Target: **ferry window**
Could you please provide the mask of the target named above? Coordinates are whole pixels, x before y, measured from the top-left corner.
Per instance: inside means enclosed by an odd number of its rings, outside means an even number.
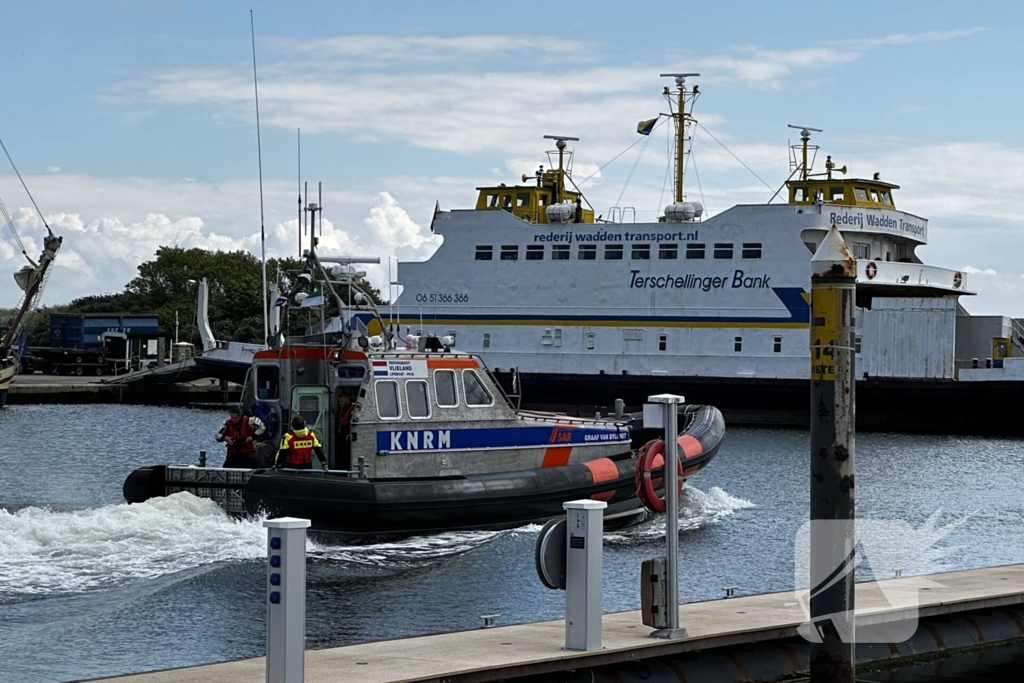
[[[879,196],[877,190],[873,189],[870,190],[871,200],[877,203],[881,200],[879,200]]]
[[[606,244],[604,251],[604,260],[622,260],[623,256],[623,245],[619,244]]]
[[[853,254],[856,259],[865,260],[869,260],[871,257],[871,245],[867,243],[855,243],[853,245]]]
[[[859,355],[862,351],[862,336],[855,336],[855,353]]]
[[[570,245],[552,245],[551,260],[570,260]]]
[[[836,187],[830,187],[830,196],[832,201],[842,201],[844,198],[844,190],[842,186]]]
[[[660,244],[659,247],[658,257],[662,260],[676,260],[678,257],[678,244]]]
[[[375,383],[375,392],[378,414],[381,419],[392,419],[400,417],[400,409],[398,395],[398,386],[396,381],[382,380]]]
[[[631,258],[634,260],[650,260],[650,244],[632,244]]]
[[[658,351],[667,351],[667,334],[658,334]]]
[[[519,250],[518,245],[502,245],[501,250],[500,259],[504,261],[514,261],[518,260]]]
[[[730,243],[715,243],[713,255],[714,259],[733,259],[733,245]]]
[[[458,405],[458,401],[455,372],[452,370],[436,370],[434,374],[436,398],[438,407],[454,407]]]
[[[892,201],[891,196],[889,191],[882,191],[881,196],[882,202],[889,205],[892,205]]]
[[[855,195],[856,199],[864,201],[868,201],[868,195],[866,190],[862,188],[855,188]]]
[[[578,260],[596,260],[596,245],[592,244],[580,244],[578,251]]]
[[[512,208],[512,198],[511,194],[502,194],[501,197],[501,204],[502,208],[507,209]]]
[[[493,399],[491,395],[483,384],[476,372],[472,370],[463,370],[463,379],[466,402],[468,406],[488,406],[493,404]]]
[[[489,208],[498,208],[499,195],[497,194],[486,194],[486,206]]]
[[[483,348],[490,348],[491,342],[491,337],[490,333],[484,333],[483,338]]]
[[[803,242],[805,246],[809,251],[812,254],[816,253],[817,247],[816,243],[808,241]]]
[[[493,259],[493,246],[477,246],[475,254],[475,260],[488,261]]]
[[[762,255],[762,243],[742,243],[742,250],[741,254],[743,259],[760,259]]]
[[[808,196],[807,192],[807,188],[801,187],[796,187],[794,194],[794,201],[798,202],[802,202],[807,201]]]
[[[279,369],[277,366],[261,365],[256,367],[256,398],[260,400],[279,400]]]
[[[530,193],[526,192],[526,193],[521,192],[516,194],[516,207],[529,207],[531,204]]]
[[[410,417],[415,418],[422,418],[429,417],[430,411],[428,397],[427,383],[422,380],[411,380],[406,382],[406,391],[408,408]]]
[[[773,341],[773,353],[781,353],[782,347],[782,336],[774,336]]]
[[[595,346],[595,333],[589,332],[585,334],[585,346],[586,350],[594,350]]]
[[[742,352],[742,337],[734,337],[734,352]]]
[[[547,206],[549,203],[549,195],[546,193],[539,193],[537,196],[539,206]]]
[[[544,256],[544,245],[528,245],[526,248],[526,260],[543,260]]]
[[[701,243],[689,243],[686,247],[686,259],[705,259],[705,245]]]

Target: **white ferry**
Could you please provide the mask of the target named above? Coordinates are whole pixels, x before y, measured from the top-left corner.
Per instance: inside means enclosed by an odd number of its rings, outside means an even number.
[[[1024,388],[1024,326],[1009,316],[970,316],[960,299],[972,294],[967,272],[924,264],[916,252],[928,239],[928,220],[898,209],[894,183],[851,177],[828,156],[823,173],[812,172],[818,148],[810,143],[812,128],[800,126],[802,143],[794,148],[793,171],[779,199],[765,204],[736,206],[710,217],[684,194],[684,174],[699,87],[686,84],[691,74],[675,75],[675,90],[664,89],[676,135],[674,200],[655,223],[637,223],[627,209],[596,212],[573,182],[567,138],[555,137],[558,162],[517,184],[480,187],[475,208],[435,212],[432,228],[444,241],[428,261],[399,263],[398,280],[403,288],[391,320],[404,332],[454,335],[460,348],[481,355],[510,392],[522,392],[523,406],[583,414],[606,409],[619,397],[635,408],[649,395],[668,391],[721,408],[730,424],[808,424],[810,258],[831,225],[837,226],[858,259],[857,414],[860,427],[906,431],[1022,432],[1024,425],[1013,413]],[[650,132],[652,120],[637,127]]]

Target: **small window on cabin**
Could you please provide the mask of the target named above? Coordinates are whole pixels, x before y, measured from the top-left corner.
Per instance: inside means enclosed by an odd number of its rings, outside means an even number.
[[[604,260],[623,260],[623,244],[606,244],[604,250]]]
[[[435,370],[434,374],[436,398],[438,407],[454,407],[458,405],[458,400],[455,371],[451,370]]]
[[[667,351],[667,334],[658,334],[658,351]]]
[[[275,365],[259,365],[256,369],[256,399],[261,400],[275,401],[279,399],[279,368]]]
[[[580,244],[578,250],[578,260],[596,260],[597,249],[595,244]]]
[[[526,250],[526,260],[544,260],[544,245],[527,245]]]
[[[868,243],[855,243],[853,245],[853,253],[855,258],[859,260],[870,260],[871,256],[871,245]]]
[[[512,194],[501,194],[501,207],[504,209],[512,209]]]
[[[705,244],[701,243],[689,243],[686,247],[686,259],[705,259]]]
[[[505,261],[518,261],[519,249],[518,245],[503,245],[501,248],[500,260]]]
[[[489,208],[497,208],[499,205],[499,195],[497,194],[488,193],[485,197],[486,205]]]
[[[868,201],[868,195],[867,191],[863,188],[855,188],[855,196],[857,200]]]
[[[542,207],[547,206],[550,202],[548,193],[538,193],[537,197],[538,205]]]
[[[830,187],[830,196],[831,200],[835,202],[844,200],[844,190],[842,186],[836,187]]]
[[[397,382],[388,380],[381,380],[376,382],[375,387],[375,394],[378,414],[381,419],[394,419],[400,417],[400,408],[398,396],[398,386]]]
[[[794,193],[794,202],[803,202],[807,201],[808,197],[808,192],[807,188],[801,187],[796,187]]]
[[[362,366],[355,366],[343,365],[338,367],[337,372],[338,379],[360,379],[364,377],[365,373],[365,368]]]
[[[713,255],[714,259],[723,260],[733,258],[733,245],[730,243],[715,243]]]
[[[815,254],[817,249],[817,245],[815,242],[807,241],[802,242],[811,254]]]
[[[491,337],[490,333],[483,333],[483,348],[490,348],[491,344]]]
[[[426,418],[430,416],[430,409],[429,405],[427,383],[422,380],[410,380],[406,382],[406,391],[409,416],[413,418]]]
[[[885,204],[892,205],[891,195],[889,191],[882,191],[881,196],[882,202]]]
[[[781,353],[782,349],[782,336],[773,336],[773,353]]]
[[[486,246],[482,246],[476,245],[475,260],[484,261],[488,261],[493,260],[493,247],[488,245]]]
[[[734,337],[734,352],[738,353],[742,351],[742,337]]]
[[[880,201],[878,193],[876,189],[872,189],[870,190],[871,200],[876,203],[879,203]]]
[[[489,406],[493,404],[493,399],[481,380],[474,370],[463,370],[463,379],[466,403],[469,406]]]
[[[862,351],[862,336],[855,336],[855,354],[860,354]]]
[[[632,244],[631,257],[634,260],[650,260],[650,244]]]
[[[520,192],[516,194],[516,207],[520,208],[527,207],[531,206],[531,194],[528,192]]]
[[[743,259],[760,259],[762,255],[762,243],[743,243],[741,255]]]
[[[585,346],[586,350],[595,350],[595,342],[596,338],[595,333],[587,332],[585,335]]]
[[[678,244],[659,244],[658,258],[661,260],[676,260],[678,257]]]
[[[551,258],[553,260],[570,260],[570,245],[552,245]]]

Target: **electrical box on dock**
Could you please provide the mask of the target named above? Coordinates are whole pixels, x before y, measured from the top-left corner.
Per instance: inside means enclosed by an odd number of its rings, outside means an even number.
[[[642,561],[641,576],[641,587],[642,621],[645,626],[660,629],[668,628],[667,593],[667,562],[665,556],[661,556]]]

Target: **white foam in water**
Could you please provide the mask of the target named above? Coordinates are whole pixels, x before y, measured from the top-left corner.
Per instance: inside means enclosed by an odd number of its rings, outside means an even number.
[[[679,530],[684,531],[696,529],[718,521],[738,511],[755,507],[752,502],[733,496],[718,487],[711,487],[707,493],[691,486],[686,486],[680,499]],[[612,544],[651,540],[664,537],[664,519],[658,515],[650,518],[642,524],[624,529],[616,533],[606,534],[605,541]]]
[[[104,588],[222,561],[257,558],[265,553],[265,532],[259,520],[232,520],[214,502],[183,493],[131,505],[123,504],[76,511],[52,511],[44,508],[28,507],[12,513],[0,508],[0,595],[69,593]]]

